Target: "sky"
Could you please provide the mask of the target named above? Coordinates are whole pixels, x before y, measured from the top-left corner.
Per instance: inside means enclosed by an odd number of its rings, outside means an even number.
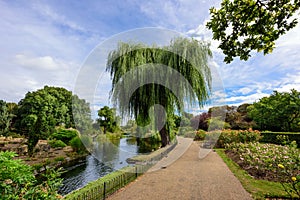
[[[39,1],[0,1],[0,99],[10,102],[19,102],[27,92],[43,88],[45,85],[62,87],[75,92],[77,80],[95,48],[121,33],[149,27],[165,29],[181,33],[188,37],[210,41],[213,53],[213,57],[210,63],[216,70],[222,82],[226,98],[220,98],[216,104],[223,105],[239,105],[245,103],[252,103],[265,96],[270,95],[274,90],[288,92],[292,88],[300,90],[300,61],[299,57],[300,47],[300,24],[276,41],[276,49],[270,54],[265,56],[260,53],[254,52],[248,61],[242,61],[235,59],[230,65],[223,62],[224,56],[218,47],[218,42],[212,40],[212,33],[204,27],[209,19],[209,8],[213,6],[219,8],[221,0],[152,0],[148,1],[128,0],[117,0],[113,1],[103,0],[69,1],[65,0]],[[99,107],[110,103],[108,92],[99,92],[93,103]],[[100,84],[97,88],[103,88],[109,92],[109,77],[99,75]],[[105,57],[101,62],[105,63]],[[196,109],[194,113],[200,112]]]

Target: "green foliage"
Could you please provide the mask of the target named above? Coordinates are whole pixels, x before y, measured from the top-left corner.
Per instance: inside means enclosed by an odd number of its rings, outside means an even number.
[[[113,132],[117,131],[117,130],[119,126],[117,122],[116,110],[113,108],[109,108],[108,106],[104,106],[98,111],[98,115],[99,117],[97,120],[100,125],[100,126],[104,128],[104,135],[107,131],[109,132]]]
[[[184,133],[184,137],[187,138],[195,138],[195,132],[197,132],[193,130],[191,131],[187,131]]]
[[[258,131],[254,131],[250,129],[248,130],[233,130],[227,129],[229,130],[225,130],[219,131],[219,130],[208,132],[206,133],[205,140],[210,141],[217,141],[215,145],[215,147],[219,148],[223,148],[227,145],[233,143],[244,143],[255,142],[259,141],[260,137],[260,132]]]
[[[214,149],[223,160],[229,168],[242,184],[245,189],[250,193],[254,200],[255,199],[261,199],[261,200],[269,198],[271,199],[273,198],[277,199],[280,198],[284,199],[288,198],[288,196],[282,187],[281,183],[270,181],[262,180],[258,180],[251,176],[242,168],[235,162],[227,156],[224,149]]]
[[[212,55],[208,44],[193,39],[177,38],[170,42],[169,46],[162,47],[152,46],[147,46],[143,44],[136,44],[120,43],[116,50],[109,53],[107,64],[107,71],[109,71],[112,77],[112,101],[119,109],[122,116],[127,115],[133,115],[140,126],[138,118],[147,122],[150,118],[149,113],[150,108],[157,104],[162,105],[167,113],[154,112],[158,115],[155,121],[158,130],[163,121],[168,121],[160,131],[163,147],[169,143],[169,134],[171,129],[168,118],[172,117],[177,108],[181,113],[185,102],[193,104],[198,100],[199,106],[202,106],[208,98],[211,87],[211,76],[208,64],[208,60]],[[176,76],[176,72],[183,76],[184,81],[180,81]],[[137,84],[143,85],[138,88],[133,87]],[[162,65],[154,65],[158,63]],[[168,66],[166,68],[161,66]]]
[[[285,182],[281,182],[282,186],[286,192],[292,199],[296,197],[297,199],[300,198],[300,174],[296,174],[292,172],[294,171],[286,167],[280,163],[278,166],[277,178],[284,181]]]
[[[295,132],[300,131],[300,93],[292,88],[291,92],[280,92],[274,91],[272,95],[268,97],[265,97],[259,100],[259,101],[248,107],[249,116],[256,122],[257,126],[260,130],[279,131],[285,131],[289,132],[290,131]]]
[[[238,163],[252,175],[260,179],[264,179],[272,181],[276,181],[281,182],[283,187],[288,194],[292,197],[300,197],[299,180],[296,178],[299,178],[300,164],[300,150],[292,146],[282,146],[271,144],[250,143],[246,144],[238,143],[232,143],[226,147],[233,153],[237,155],[239,159]]]
[[[54,158],[54,161],[57,162],[61,162],[65,160],[65,157],[63,156],[58,157]]]
[[[182,136],[186,135],[184,134],[188,132],[193,132],[195,131],[191,128],[193,127],[180,127],[178,131],[178,135]]]
[[[90,117],[88,113],[90,113],[89,104],[79,98],[71,92],[63,88],[45,86],[44,88],[33,92],[28,92],[25,96],[25,98],[20,101],[18,105],[18,110],[16,118],[15,126],[18,132],[28,137],[29,141],[29,151],[31,152],[36,143],[40,139],[47,139],[54,131],[56,126],[61,125],[65,126],[67,128],[74,127],[76,121],[76,128],[82,130],[86,128],[90,124],[91,126],[91,121]],[[78,112],[84,113],[78,117]]]
[[[266,143],[281,144],[283,145],[288,144],[293,141],[295,141],[298,146],[300,146],[300,133],[284,132],[261,132],[262,137],[260,140],[260,142]]]
[[[292,28],[296,26],[297,22],[297,18],[293,19],[294,16],[297,10],[299,10],[300,4],[299,0],[280,0],[276,1],[270,0],[236,0],[232,1],[228,0],[223,0],[220,9],[212,8],[210,10],[211,20],[207,23],[207,27],[213,31],[213,39],[221,41],[219,47],[226,56],[224,60],[226,63],[230,63],[234,57],[240,57],[241,60],[247,60],[250,56],[251,50],[263,51],[266,54],[271,53],[275,46],[275,42],[280,36],[284,34]]]
[[[72,118],[73,118],[72,122],[75,123],[71,126],[74,128],[75,128],[81,132],[85,132],[91,129],[92,127],[92,123],[90,106],[88,102],[87,103],[85,99],[80,99],[77,95],[73,95],[72,98]]]
[[[67,146],[63,141],[59,140],[49,140],[48,143],[51,147],[52,148],[57,148],[62,147],[62,148]]]
[[[190,119],[184,116],[182,116],[181,119],[181,124],[180,122],[181,126],[186,127],[191,125]]]
[[[9,112],[6,101],[0,100],[0,135],[2,135],[6,136],[9,131],[10,124],[12,119],[12,114],[10,113]]]
[[[49,170],[45,173],[45,181],[40,182],[35,178],[32,167],[28,165],[24,164],[22,160],[18,160],[12,159],[17,155],[13,152],[0,152],[0,190],[1,198],[9,200],[12,199],[46,199],[57,199],[59,196],[56,191],[61,184],[62,180],[58,178],[61,173]]]
[[[20,132],[29,132],[32,127],[38,121],[33,121],[27,118],[27,116],[31,116],[41,121],[41,128],[38,132],[44,132],[45,136],[49,135],[56,125],[63,123],[68,127],[72,125],[71,118],[72,113],[71,110],[71,99],[72,93],[63,88],[51,87],[46,86],[42,89],[38,90],[34,92],[28,92],[23,99],[19,102],[18,117],[17,125]]]
[[[213,117],[209,119],[208,120],[208,130],[212,131],[215,130],[229,129],[230,127],[230,125],[226,122],[218,117]]]
[[[194,139],[195,140],[204,140],[206,135],[206,131],[199,129],[201,130],[196,131],[196,133]]]
[[[137,173],[135,172],[143,172],[147,166],[137,166],[138,168],[134,167],[136,166],[133,166],[129,167],[125,167],[117,171],[110,173],[99,179],[95,181],[91,182],[84,187],[78,190],[76,190],[65,196],[64,199],[69,200],[81,200],[85,199],[85,197],[89,196],[93,196],[95,200],[96,199],[104,199],[110,194],[111,194],[127,184],[132,181],[135,180],[140,173],[135,174]],[[104,187],[104,182],[105,184],[105,190]]]
[[[67,144],[75,137],[78,136],[78,131],[74,129],[70,129],[58,128],[55,133],[52,134],[51,137],[52,138],[54,139],[63,141],[66,145]]]
[[[278,135],[277,134],[276,139],[280,144],[285,145],[289,144],[290,143],[289,138],[287,135]]]
[[[263,177],[271,173],[277,173],[278,171],[277,165],[280,164],[285,166],[285,168],[291,170],[292,176],[296,176],[300,169],[300,159],[299,157],[300,153],[299,149],[287,146],[283,146],[272,144],[262,144],[255,142],[253,143],[231,143],[225,147],[230,150],[239,155],[241,161],[247,165],[249,169],[251,168],[260,173],[256,173]],[[283,177],[277,181],[287,182],[290,177],[289,177]]]
[[[87,136],[85,137],[79,138],[81,137],[77,136],[75,137],[71,140],[69,144],[70,144],[74,151],[79,152],[77,153],[82,153],[86,151],[85,145],[83,144],[87,144],[88,146],[89,140]],[[84,140],[81,140],[82,139]]]

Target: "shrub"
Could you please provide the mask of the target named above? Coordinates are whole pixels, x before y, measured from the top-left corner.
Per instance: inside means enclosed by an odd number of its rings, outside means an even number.
[[[195,137],[194,140],[204,140],[206,135],[206,131],[199,129],[201,130],[196,131]]]
[[[62,148],[67,146],[63,141],[59,140],[49,140],[48,142],[52,149],[53,148],[57,148],[62,147]]]
[[[234,153],[235,161],[246,170],[254,177],[259,179],[263,179],[271,181],[276,181],[280,182],[287,193],[292,197],[296,197],[297,200],[300,196],[300,164],[299,166],[300,160],[300,150],[296,148],[293,144],[289,146],[284,146],[272,144],[262,144],[257,142],[244,144],[242,143],[233,143],[226,146],[230,154]]]
[[[184,137],[189,138],[195,138],[195,134],[196,136],[195,132],[197,131],[188,131],[184,133]]]
[[[22,160],[18,159],[12,159],[17,155],[13,152],[0,152],[0,189],[1,199],[13,200],[22,199],[39,199],[41,200],[56,199],[60,196],[56,193],[60,185],[61,185],[62,179],[58,178],[61,172],[51,170],[47,170],[43,176],[46,178],[41,183],[37,181],[36,177],[34,175],[33,168],[30,166],[25,164]]]
[[[75,151],[79,153],[80,152],[84,152],[86,150],[84,145],[81,140],[78,136],[74,137],[70,142],[71,147],[75,150],[73,151]]]
[[[226,144],[235,143],[240,143],[238,142],[245,143],[254,142],[259,141],[260,137],[260,132],[258,131],[253,131],[252,129],[246,130],[233,130],[227,129],[229,130],[215,131],[208,132],[206,138],[205,136],[205,140],[209,140],[216,141],[217,139],[217,142],[215,146],[219,148],[224,148]]]
[[[64,161],[66,159],[62,156],[58,157],[57,156],[54,160],[55,162]]]
[[[58,128],[56,132],[51,135],[51,138],[58,140],[60,140],[64,142],[66,144],[67,144],[74,138],[78,135],[78,134],[77,130],[73,129],[70,129]]]
[[[260,142],[268,143],[279,144],[283,145],[284,144],[288,144],[292,141],[296,141],[299,147],[300,145],[300,133],[286,132],[263,132],[261,133],[262,137],[260,140]]]
[[[193,131],[193,128],[191,127],[180,127],[179,126],[178,135],[182,136],[185,135],[186,132]]]

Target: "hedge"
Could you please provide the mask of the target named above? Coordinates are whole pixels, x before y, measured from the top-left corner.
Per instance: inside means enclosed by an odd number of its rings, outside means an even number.
[[[267,143],[279,144],[283,144],[283,139],[284,137],[287,141],[285,142],[289,143],[293,141],[296,141],[298,147],[300,147],[300,134],[299,132],[295,133],[297,132],[261,132],[262,139],[261,137],[260,142]]]

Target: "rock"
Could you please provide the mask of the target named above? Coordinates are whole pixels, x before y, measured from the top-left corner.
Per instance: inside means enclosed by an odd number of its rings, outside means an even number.
[[[42,151],[46,152],[50,151],[50,147],[51,149],[50,145],[49,145],[47,140],[38,140],[38,141],[35,147],[34,148],[34,152],[37,152]]]
[[[63,148],[63,151],[67,153],[68,152],[73,152],[73,148],[71,146],[67,146]]]

